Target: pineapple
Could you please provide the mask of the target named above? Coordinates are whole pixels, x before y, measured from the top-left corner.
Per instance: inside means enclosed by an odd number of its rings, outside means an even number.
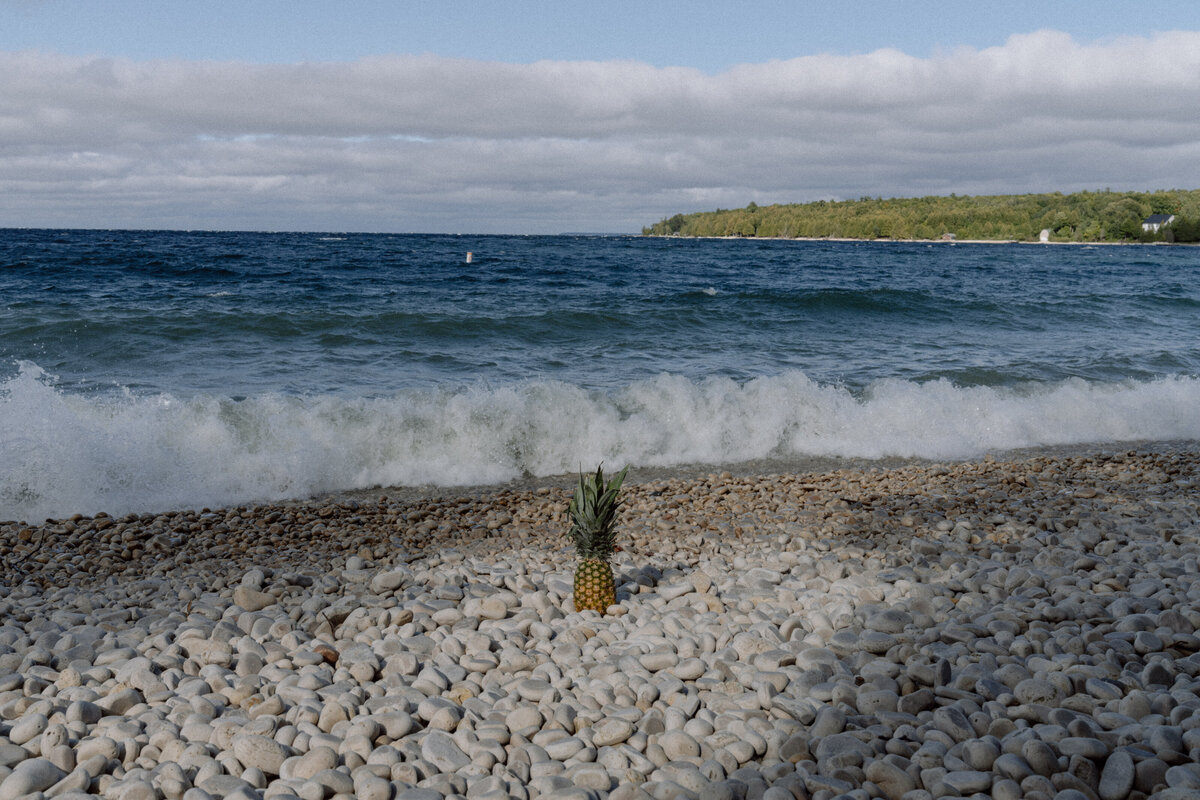
[[[601,465],[591,479],[586,479],[581,473],[578,486],[568,506],[568,514],[571,526],[568,534],[574,544],[579,560],[574,579],[574,602],[577,612],[589,609],[604,614],[609,606],[615,603],[615,584],[610,559],[616,547],[614,538],[617,513],[619,506],[618,495],[628,467],[622,470],[606,484]]]

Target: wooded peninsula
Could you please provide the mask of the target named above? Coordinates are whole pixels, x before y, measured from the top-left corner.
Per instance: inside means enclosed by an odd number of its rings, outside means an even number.
[[[761,206],[752,202],[743,209],[677,214],[643,229],[642,234],[663,236],[928,240],[944,239],[1010,241],[1097,242],[1200,242],[1200,190],[1177,190],[1146,192],[1115,192],[1107,190],[1092,192],[980,196],[930,196],[918,198],[870,198]]]

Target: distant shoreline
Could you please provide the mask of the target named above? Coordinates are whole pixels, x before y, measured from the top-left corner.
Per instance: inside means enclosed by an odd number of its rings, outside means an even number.
[[[1116,247],[1135,246],[1196,246],[1192,243],[1146,242],[1122,241],[1043,241],[1008,239],[902,239],[880,238],[871,239],[842,237],[769,237],[747,236],[700,236],[669,234],[642,234],[641,238],[708,240],[783,241],[861,243],[930,244],[946,245],[963,244],[999,244],[1073,246],[1112,246]]]
[[[1101,192],[1083,191],[1065,195],[1060,192],[1017,195],[895,197],[889,198],[865,196],[857,200],[825,200],[802,203],[749,204],[743,208],[679,213],[642,228],[644,234],[763,238],[800,238],[865,240],[940,241],[942,236],[957,236],[961,242],[1039,242],[1044,235],[1060,243],[1153,243],[1200,243],[1200,190],[1176,190],[1147,192],[1114,192],[1107,189]]]

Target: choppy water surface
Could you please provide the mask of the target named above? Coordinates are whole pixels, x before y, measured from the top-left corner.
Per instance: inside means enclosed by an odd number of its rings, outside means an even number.
[[[379,485],[472,484],[567,472],[598,461],[649,466],[822,456],[950,458],[1015,447],[1200,437],[1200,250],[1190,248],[691,240],[630,238],[58,231],[0,231],[0,519],[228,504]]]

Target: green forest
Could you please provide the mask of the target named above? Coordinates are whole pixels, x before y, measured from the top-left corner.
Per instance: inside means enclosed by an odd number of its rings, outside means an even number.
[[[862,198],[858,200],[760,206],[752,202],[743,209],[677,214],[643,229],[643,235],[785,238],[904,239],[928,240],[951,238],[963,240],[1038,241],[1044,229],[1052,242],[1200,242],[1200,189],[1145,192],[1116,192],[1106,190],[1069,193],[980,196],[930,196],[918,198]],[[1142,221],[1154,214],[1176,215],[1174,221],[1157,232],[1143,231]]]

